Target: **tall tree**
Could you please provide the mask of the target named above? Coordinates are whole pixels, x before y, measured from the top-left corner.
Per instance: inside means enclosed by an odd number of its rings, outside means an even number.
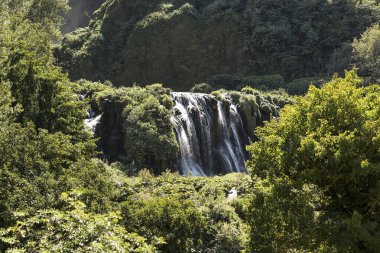
[[[253,156],[248,166],[256,183],[256,191],[253,197],[251,212],[251,249],[255,252],[288,252],[295,250],[330,252],[377,252],[380,246],[380,198],[380,89],[378,85],[362,87],[362,81],[354,71],[346,72],[346,78],[335,78],[321,89],[312,87],[306,96],[298,99],[295,105],[284,107],[280,119],[275,119],[257,131],[259,141],[248,147]]]

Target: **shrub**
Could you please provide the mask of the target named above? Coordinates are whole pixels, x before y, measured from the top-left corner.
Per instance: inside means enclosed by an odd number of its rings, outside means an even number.
[[[207,252],[212,253],[240,253],[244,249],[245,243],[245,238],[242,232],[242,229],[234,224],[220,223],[215,226],[215,234],[216,232],[215,238],[213,241],[213,247]]]
[[[161,243],[160,249],[164,252],[224,252],[235,252],[227,249],[242,249],[246,244],[246,238],[248,234],[248,228],[243,215],[239,215],[242,210],[247,210],[249,202],[249,195],[250,177],[245,174],[233,173],[220,177],[220,176],[205,178],[186,177],[173,173],[166,172],[159,176],[148,178],[144,175],[127,179],[124,189],[127,199],[122,204],[124,224],[128,231],[134,231],[141,235],[147,236],[152,241],[156,241]],[[229,200],[227,196],[230,189],[235,189],[238,193],[236,198]],[[227,233],[230,228],[232,233]],[[197,243],[201,239],[201,244]],[[167,244],[162,244],[164,240]]]
[[[247,94],[254,95],[259,95],[261,92],[260,91],[249,86],[245,86],[241,91]]]
[[[199,210],[192,202],[184,200],[179,200],[172,197],[159,197],[134,198],[124,204],[123,213],[125,227],[149,238],[152,242],[165,240],[158,248],[163,252],[194,252],[202,250],[202,237],[207,227],[207,225]]]
[[[237,75],[225,74],[221,74],[210,77],[208,80],[208,83],[215,87],[228,89],[229,90],[233,90],[238,88],[242,81],[242,78]]]
[[[320,87],[329,80],[327,79],[329,78],[313,77],[306,77],[308,78],[304,78],[296,79],[291,82],[287,84],[287,90],[289,94],[294,95],[300,95],[305,94],[308,90],[310,85],[312,84],[318,87]]]
[[[210,85],[206,83],[202,83],[200,84],[196,84],[191,88],[190,92],[199,93],[205,93],[209,94],[213,91],[213,87]]]
[[[378,81],[380,77],[380,25],[376,24],[365,31],[362,35],[360,39],[355,39],[352,45],[353,46],[353,50],[355,62],[363,73],[361,73],[365,76],[369,76],[373,81]]]
[[[248,85],[254,88],[262,90],[271,90],[275,89],[284,88],[285,86],[285,82],[282,76],[280,75],[270,75],[256,76],[252,75],[254,76],[249,76],[243,79],[242,81],[244,85]]]

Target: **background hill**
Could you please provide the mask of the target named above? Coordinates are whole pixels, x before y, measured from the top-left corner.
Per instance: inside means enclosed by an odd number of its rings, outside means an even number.
[[[239,76],[281,74],[287,82],[300,77],[324,76],[340,70],[350,64],[350,51],[345,47],[379,19],[378,5],[372,1],[359,1],[349,0],[329,1],[325,0],[309,1],[289,0],[285,1],[263,0],[209,0],[205,1],[193,0],[118,0],[106,2],[96,13],[88,28],[78,30],[66,36],[61,47],[56,53],[62,65],[70,74],[73,79],[84,78],[99,81],[109,80],[118,85],[130,85],[136,82],[142,84],[161,83],[176,90],[187,90],[195,83],[204,82],[216,74],[233,74]]]

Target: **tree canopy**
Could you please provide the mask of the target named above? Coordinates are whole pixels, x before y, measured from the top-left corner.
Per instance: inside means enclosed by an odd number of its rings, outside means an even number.
[[[343,78],[336,77],[320,89],[312,86],[305,97],[299,97],[294,105],[287,106],[282,110],[280,118],[271,121],[257,131],[259,141],[251,145],[248,149],[252,154],[252,159],[247,163],[256,185],[251,210],[251,250],[259,252],[288,252],[292,250],[299,250],[329,252],[376,252],[379,246],[380,211],[379,207],[380,175],[380,89],[378,85],[363,87],[363,80],[358,77],[355,71],[351,71]]]

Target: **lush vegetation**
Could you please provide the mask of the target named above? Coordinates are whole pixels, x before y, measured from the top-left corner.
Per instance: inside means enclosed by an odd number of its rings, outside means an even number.
[[[380,121],[380,90],[378,85],[363,87],[363,81],[353,72],[347,72],[345,78],[336,77],[321,89],[312,87],[306,96],[298,98],[295,104],[284,108],[279,119],[273,120],[257,131],[259,141],[250,146],[249,150],[252,154],[252,160],[248,163],[255,185],[250,212],[251,237],[250,249],[255,252],[283,252],[300,251],[323,252],[377,252],[379,245],[380,210],[379,205],[380,159],[379,155]]]
[[[248,238],[248,227],[246,221],[246,211],[248,207],[249,199],[250,180],[248,175],[242,174],[232,174],[222,177],[204,178],[184,177],[173,174],[167,172],[158,177],[153,177],[145,170],[139,173],[139,177],[128,178],[125,191],[128,196],[122,204],[122,212],[123,222],[128,229],[145,236],[153,244],[158,243],[158,249],[165,252],[239,252],[245,248]],[[228,192],[233,189],[237,191],[237,197],[228,197]]]
[[[294,1],[227,1],[223,0],[193,1],[174,0],[171,4],[157,0],[132,0],[106,1],[88,27],[69,33],[60,45],[62,18],[68,7],[67,0],[0,0],[0,252],[229,252],[378,252],[380,247],[380,89],[376,83],[379,78],[380,29],[378,23],[379,7],[377,1]],[[142,84],[179,79],[179,87],[187,90],[194,82],[193,92],[212,93],[217,101],[236,104],[247,132],[255,141],[248,147],[251,157],[247,164],[250,174],[232,174],[207,178],[185,177],[171,172],[179,148],[170,119],[174,104],[169,89],[160,84],[115,88],[110,81],[134,81],[141,78]],[[83,122],[90,108],[97,114],[104,114],[95,133],[100,139],[85,129]],[[81,80],[73,82],[57,64],[56,54],[73,77],[95,77],[104,83]],[[329,78],[331,70],[341,72],[355,65],[357,69]],[[161,54],[166,41],[171,42],[168,54]],[[197,47],[205,44],[203,40],[210,42],[207,49]],[[244,43],[235,41],[243,33]],[[303,96],[291,97],[287,92]],[[189,37],[188,26],[194,31]]]
[[[209,0],[205,1],[193,0],[176,0],[168,2],[163,0],[117,1],[108,0],[96,14],[88,27],[66,35],[62,45],[56,52],[61,64],[70,74],[73,79],[86,78],[90,80],[110,80],[117,85],[131,85],[135,82],[142,84],[161,83],[175,90],[189,90],[195,84],[210,81],[226,81],[227,89],[235,88],[240,78],[251,77],[249,81],[256,85],[263,86],[262,81],[269,79],[269,88],[276,88],[285,82],[278,76],[281,75],[287,83],[295,79],[310,77],[327,77],[361,62],[353,59],[358,50],[353,50],[353,41],[379,21],[380,10],[378,0],[318,0],[308,1],[290,0],[284,1],[262,0]],[[361,40],[367,40],[367,35]],[[281,81],[273,83],[274,79]]]
[[[170,96],[170,90],[159,84],[153,84],[144,88],[137,86],[130,88],[123,88],[115,89],[109,88],[95,94],[101,111],[105,113],[105,117],[104,121],[109,121],[108,116],[117,113],[122,120],[119,124],[122,130],[122,136],[117,137],[123,139],[123,149],[118,151],[118,156],[115,160],[123,160],[123,163],[135,163],[136,168],[152,168],[159,174],[167,169],[170,169],[177,156],[178,146],[173,127],[170,122],[171,113],[174,103]]]
[[[245,247],[247,240],[247,226],[244,213],[247,208],[250,179],[247,175],[234,175],[206,179],[188,178],[168,173],[153,178],[146,169],[138,176],[127,178],[123,164],[117,163],[110,166],[95,158],[97,155],[95,141],[90,133],[85,130],[83,122],[90,104],[99,112],[104,112],[114,102],[121,103],[121,113],[125,126],[126,152],[139,166],[150,165],[153,158],[165,164],[165,155],[177,149],[174,133],[168,121],[173,103],[168,90],[160,85],[115,89],[109,84],[94,83],[83,80],[73,84],[54,63],[51,40],[56,38],[59,17],[28,20],[21,12],[15,10],[21,6],[13,6],[14,2],[2,2],[2,24],[1,31],[0,142],[0,250],[7,252],[65,252],[69,251],[84,252],[190,252],[194,251],[223,252],[238,252]],[[227,199],[228,191],[233,188],[238,190],[238,198]],[[32,1],[30,7],[39,3]]]
[[[380,75],[379,68],[380,36],[380,28],[378,24],[376,24],[368,29],[362,34],[361,38],[355,40],[352,45],[354,58],[354,62],[360,69],[361,74],[367,78],[369,82],[378,82]]]
[[[0,80],[0,194],[0,251],[16,250],[25,252],[42,251],[65,251],[75,249],[97,251],[128,248],[140,252],[153,247],[144,244],[144,239],[134,234],[128,234],[122,226],[117,227],[114,199],[118,191],[117,172],[99,160],[93,159],[96,155],[94,138],[84,129],[83,121],[88,106],[86,101],[79,101],[69,80],[54,63],[51,40],[57,39],[62,12],[67,8],[66,1],[34,1],[1,1],[1,16],[0,63],[1,67]],[[75,199],[68,198],[69,192],[74,192]]]

